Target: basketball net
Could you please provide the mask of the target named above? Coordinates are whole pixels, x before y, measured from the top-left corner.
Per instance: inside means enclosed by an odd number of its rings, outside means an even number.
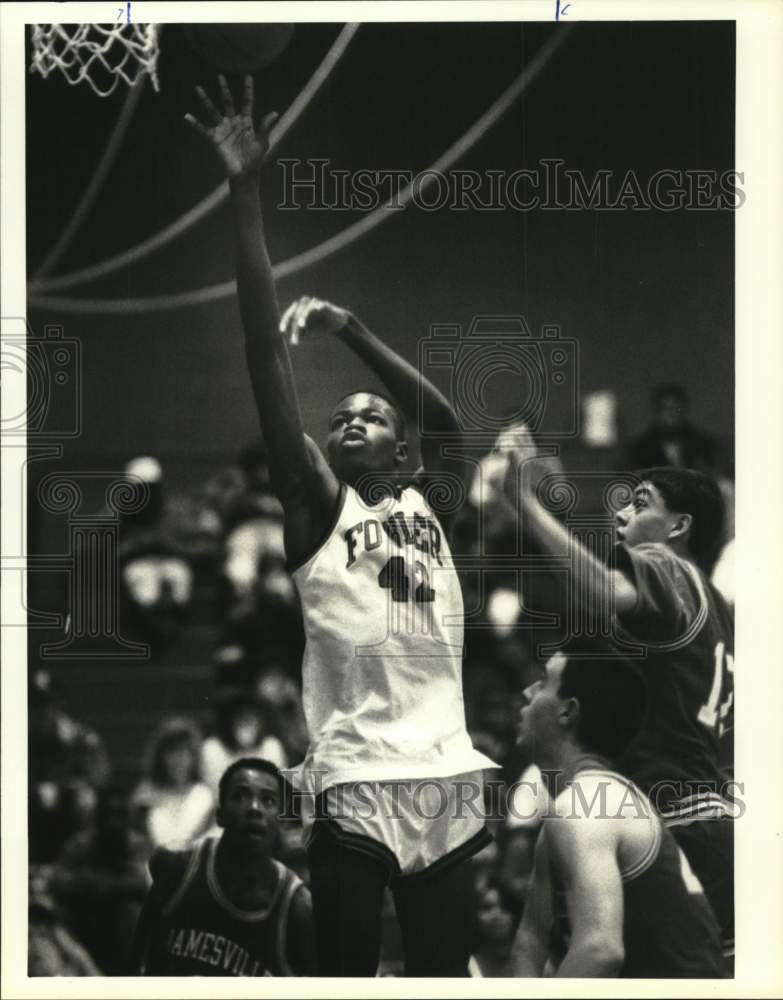
[[[155,91],[159,89],[157,76],[158,42],[158,25],[141,23],[109,25],[82,24],[33,25],[32,37],[33,53],[30,69],[46,78],[55,69],[60,70],[71,85],[86,81],[97,95],[103,97],[110,96],[122,79],[130,87],[146,74],[150,76]]]

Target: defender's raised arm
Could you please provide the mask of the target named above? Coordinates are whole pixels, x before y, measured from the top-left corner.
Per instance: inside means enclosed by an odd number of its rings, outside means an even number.
[[[260,170],[270,146],[270,131],[278,115],[268,114],[256,129],[252,117],[254,91],[252,76],[245,77],[241,107],[238,113],[224,76],[218,77],[223,109],[221,113],[201,87],[195,88],[203,108],[203,122],[188,114],[185,119],[211,142],[221,161],[229,181],[235,237],[238,297],[245,336],[246,357],[256,404],[269,455],[272,483],[286,514],[286,545],[290,559],[295,559],[317,541],[332,515],[340,487],[324,462],[315,462],[306,444],[286,341],[279,332],[279,309],[266,241],[258,189]]]
[[[536,456],[534,447],[513,449],[504,485],[504,489],[509,507],[521,519],[526,538],[531,540],[537,552],[561,559],[570,559],[578,548],[580,555],[571,582],[573,596],[584,608],[612,606],[619,615],[630,610],[636,605],[637,594],[633,583],[617,570],[606,566],[586,548],[579,543],[571,534],[537,499],[536,487],[540,480],[550,472],[550,468]]]
[[[464,478],[470,469],[466,464],[444,456],[443,444],[458,445],[460,428],[458,419],[450,403],[441,392],[410,363],[372,332],[350,311],[318,298],[306,296],[291,304],[286,311],[281,322],[281,329],[292,344],[309,335],[333,335],[353,351],[382,382],[395,401],[407,422],[415,426],[418,419],[420,401],[428,415],[428,423],[436,433],[420,437],[422,468],[430,473],[445,469]]]

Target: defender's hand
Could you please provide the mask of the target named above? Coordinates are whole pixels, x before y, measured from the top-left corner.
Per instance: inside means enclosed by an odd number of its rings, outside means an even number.
[[[491,454],[505,456],[508,460],[513,461],[520,465],[526,460],[537,457],[538,451],[535,441],[525,422],[520,421],[509,425],[498,434]]]
[[[535,501],[538,485],[545,476],[563,471],[558,459],[539,455],[536,443],[527,425],[521,422],[509,426],[500,432],[493,448],[492,457],[498,462],[499,468],[498,478],[502,479],[502,488],[507,498],[513,502],[516,498],[523,504]]]
[[[185,114],[185,120],[210,141],[223,162],[228,178],[237,178],[250,175],[258,171],[268,152],[270,145],[269,132],[279,116],[275,113],[267,114],[256,131],[252,119],[254,92],[253,76],[245,75],[242,103],[238,114],[235,108],[232,95],[224,76],[217,76],[223,107],[223,114],[219,112],[202,87],[195,88],[202,105],[204,121],[200,121],[192,114]]]
[[[349,312],[326,301],[308,296],[304,296],[290,305],[285,312],[280,322],[280,330],[292,346],[297,345],[303,336],[318,335],[334,335],[345,327],[351,317]]]

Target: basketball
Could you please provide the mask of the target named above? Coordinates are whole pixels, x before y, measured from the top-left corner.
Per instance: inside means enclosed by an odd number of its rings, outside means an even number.
[[[214,68],[227,73],[241,74],[256,71],[269,65],[284,51],[292,36],[295,26],[291,23],[225,23],[221,24],[190,24],[185,27],[186,38],[192,49],[207,63]]]

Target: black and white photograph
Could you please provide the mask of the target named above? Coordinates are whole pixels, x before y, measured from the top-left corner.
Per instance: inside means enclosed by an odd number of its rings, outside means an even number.
[[[2,5],[3,939],[4,996],[161,996],[180,977],[219,977],[192,996],[249,996],[243,977],[306,977],[297,995],[333,995],[336,987],[418,997],[447,986],[451,996],[593,995],[585,979],[631,978],[644,996],[777,996],[781,972],[780,528],[776,505],[781,420],[781,5],[530,0],[511,4],[9,3]]]

